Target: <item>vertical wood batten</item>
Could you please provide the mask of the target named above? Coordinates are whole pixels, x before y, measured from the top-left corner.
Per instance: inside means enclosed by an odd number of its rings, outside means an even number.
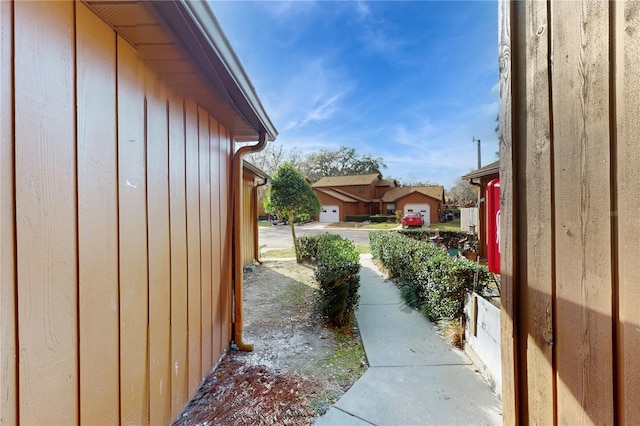
[[[501,220],[500,239],[502,247],[501,266],[501,323],[503,419],[505,424],[516,425],[520,423],[519,412],[521,397],[518,392],[519,382],[517,348],[518,341],[517,326],[517,302],[516,250],[514,237],[516,225],[514,207],[516,198],[514,191],[516,177],[514,167],[513,149],[514,137],[512,110],[513,106],[512,69],[512,45],[516,44],[512,37],[512,21],[518,7],[523,7],[520,3],[504,0],[499,3],[499,93],[500,165],[501,193]]]
[[[184,104],[181,99],[174,95],[169,98],[169,193],[171,241],[171,365],[172,369],[171,382],[171,417],[176,419],[189,395],[189,371],[187,361],[188,348],[187,305],[187,228],[185,182],[185,173]]]
[[[202,379],[201,364],[202,355],[201,348],[201,311],[200,262],[200,211],[198,127],[197,106],[193,101],[185,100],[185,136],[186,150],[185,154],[186,174],[187,232],[188,286],[188,330],[189,364],[189,395],[196,391]]]
[[[200,204],[201,281],[201,288],[202,354],[202,379],[208,374],[212,366],[212,304],[212,270],[211,231],[210,180],[210,147],[209,116],[205,109],[198,107],[199,125],[199,168]]]
[[[150,424],[170,424],[171,416],[170,398],[171,392],[170,356],[171,352],[170,337],[171,289],[169,217],[169,189],[168,185],[169,173],[168,126],[167,117],[166,90],[163,83],[154,73],[146,69],[146,101],[147,109],[146,120],[147,138],[146,142],[147,166],[147,208],[149,267],[149,375],[150,381],[149,420]]]
[[[519,274],[527,284],[522,289],[522,338],[526,340],[526,355],[527,412],[526,422],[533,424],[546,424],[554,422],[553,318],[553,298],[554,294],[553,271],[553,201],[552,153],[549,74],[549,43],[548,2],[527,2],[525,6],[526,14],[526,39],[525,64],[526,74],[518,76],[525,81],[526,108],[522,108],[518,116],[524,118],[518,122],[527,143],[518,143],[518,162],[520,173],[520,205],[518,213],[522,219],[518,227],[520,236]]]
[[[120,371],[121,393],[121,424],[148,424],[149,385],[148,368],[148,282],[146,180],[144,134],[144,71],[137,51],[119,36],[117,42],[117,79],[119,195],[120,289]]]
[[[212,282],[211,315],[210,320],[212,324],[212,362],[214,366],[220,358],[222,354],[221,333],[222,335],[221,300],[222,289],[223,285],[221,257],[221,212],[226,206],[221,204],[220,195],[221,190],[220,183],[220,131],[219,126],[215,119],[210,116],[210,173],[209,177],[210,191],[210,196],[209,200],[210,206],[212,276]]]
[[[82,424],[119,423],[119,384],[117,372],[119,368],[118,266],[117,181],[117,167],[115,87],[115,33],[84,5],[77,3],[77,43],[78,201],[80,360],[80,420]]]
[[[19,346],[19,422],[26,424],[58,423],[65,424],[78,422],[77,295],[76,196],[75,133],[74,4],[70,2],[15,2],[15,51],[21,53],[15,56],[15,134],[16,210]]]
[[[0,1],[0,308],[0,381],[2,385],[0,391],[0,425],[9,425],[18,424],[17,397],[17,352],[16,339],[17,335],[16,306],[16,296],[15,209],[14,131],[13,62],[13,2]]]
[[[640,148],[638,144],[638,136],[640,132],[640,44],[640,4],[636,2],[615,3],[615,49],[614,54],[616,90],[615,95],[617,119],[616,140],[616,168],[614,176],[617,205],[612,213],[613,219],[617,221],[618,286],[618,317],[616,347],[617,366],[616,383],[618,394],[617,407],[619,416],[616,420],[621,424],[632,424],[640,420],[640,391],[638,387],[638,378],[640,374],[640,357],[636,356],[640,344],[640,303],[638,280],[640,276],[640,263],[637,259],[638,234],[640,236],[640,199],[637,194],[640,183]]]
[[[557,410],[559,423],[584,423],[613,424],[612,337],[611,261],[610,192],[609,145],[609,73],[608,4],[604,2],[552,2],[553,98],[553,140],[564,142],[554,144],[556,269],[557,379]]]
[[[222,346],[223,350],[227,350],[231,340],[232,316],[232,228],[233,224],[231,210],[230,185],[230,167],[232,155],[232,143],[226,128],[219,124],[220,145],[219,170],[219,185],[221,189],[220,196],[221,250],[221,308],[220,315],[224,324],[221,337]]]
[[[169,102],[169,172],[171,259],[171,364],[172,374],[171,379],[172,395],[171,400],[172,418],[176,418],[188,397],[188,369],[187,356],[188,352],[187,303],[187,233],[185,183],[185,142],[184,105],[183,100],[175,96],[171,96]]]

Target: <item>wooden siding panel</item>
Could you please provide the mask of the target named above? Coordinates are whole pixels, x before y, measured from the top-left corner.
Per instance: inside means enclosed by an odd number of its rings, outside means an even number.
[[[169,218],[169,160],[168,137],[167,94],[162,82],[150,71],[146,72],[146,131],[147,175],[147,201],[149,268],[149,330],[150,424],[169,424],[171,419],[170,397],[171,393],[170,339],[171,289]]]
[[[253,264],[253,224],[252,220],[253,216],[252,212],[254,207],[253,198],[254,177],[250,172],[243,171],[242,187],[243,207],[242,215],[241,215],[243,223],[242,248],[242,266]]]
[[[231,194],[230,189],[231,175],[230,177],[233,142],[230,137],[227,129],[220,124],[219,127],[220,143],[219,170],[219,185],[221,189],[220,197],[221,251],[221,310],[220,315],[223,326],[223,332],[221,336],[221,343],[223,352],[227,350],[231,341],[232,325],[232,232],[233,220],[231,214]]]
[[[222,326],[223,324],[221,316],[221,298],[223,282],[222,278],[221,253],[221,210],[220,195],[221,191],[220,182],[220,131],[219,126],[213,117],[209,117],[210,127],[210,200],[211,246],[212,272],[212,299],[211,303],[212,309],[211,313],[212,333],[212,359],[214,366],[220,358],[223,352],[221,342]]]
[[[500,232],[501,252],[505,254],[501,255],[501,320],[502,386],[503,422],[507,425],[519,425],[519,408],[523,399],[519,391],[518,356],[517,309],[517,287],[515,233],[517,223],[515,215],[514,206],[516,200],[515,185],[517,175],[515,173],[513,143],[517,140],[515,130],[512,125],[514,120],[513,102],[515,79],[512,83],[512,74],[517,64],[511,54],[518,53],[517,33],[512,40],[512,28],[516,28],[518,8],[523,11],[522,3],[503,0],[499,4],[499,93],[500,165],[501,191],[501,227]]]
[[[200,384],[202,379],[201,361],[202,357],[201,348],[201,302],[200,273],[200,211],[198,127],[197,105],[191,101],[185,101],[186,169],[187,234],[188,272],[188,318],[189,378],[189,394],[195,392]]]
[[[210,186],[210,150],[209,117],[206,111],[199,107],[198,112],[199,122],[199,145],[200,211],[201,275],[201,287],[202,357],[202,379],[208,374],[212,365],[212,279],[211,223]]]
[[[557,379],[557,412],[559,424],[584,423],[613,424],[612,327],[610,192],[609,121],[609,6],[607,2],[574,1],[551,3],[553,67],[552,77],[553,93],[553,133],[554,143],[556,269]]]
[[[19,347],[19,422],[26,424],[68,424],[78,422],[77,287],[75,125],[74,14],[74,2],[15,2],[15,51],[21,53],[15,57],[15,135],[16,209]]]
[[[13,2],[0,1],[0,8],[0,284],[0,380],[2,384],[0,392],[0,425],[18,424],[17,403],[17,379],[16,324],[15,226],[14,160],[13,109],[13,46]]]
[[[119,369],[118,254],[117,172],[116,117],[115,93],[116,89],[116,36],[113,30],[102,21],[84,5],[79,3],[77,7],[77,45],[78,183],[79,317],[80,325],[80,422],[84,424],[117,424],[119,420],[119,378],[116,373]]]
[[[146,179],[144,128],[144,72],[139,55],[134,48],[118,36],[117,61],[118,151],[119,224],[120,246],[120,375],[121,397],[121,424],[144,424],[148,422],[149,375],[148,356],[148,283]]]
[[[527,2],[526,7],[527,48],[525,52],[526,70],[526,92],[527,106],[523,112],[527,117],[520,122],[526,133],[526,143],[518,146],[520,170],[524,172],[521,177],[524,190],[520,200],[520,213],[526,218],[518,229],[518,240],[521,245],[519,260],[522,275],[527,277],[527,287],[522,289],[522,336],[526,339],[524,359],[527,369],[528,416],[525,421],[532,424],[548,424],[554,422],[554,404],[553,335],[553,298],[554,294],[553,271],[553,224],[552,197],[553,180],[552,171],[552,147],[549,110],[550,96],[548,65],[548,41],[547,2]]]
[[[639,292],[640,262],[636,259],[638,239],[640,234],[640,198],[637,191],[640,186],[640,148],[638,144],[638,136],[640,132],[640,54],[640,5],[636,2],[615,3],[616,16],[615,21],[616,34],[615,47],[616,78],[617,144],[617,169],[615,177],[617,205],[611,215],[617,222],[618,239],[619,313],[617,328],[617,349],[618,423],[632,425],[640,420],[640,390],[638,386],[638,377],[640,377],[640,358],[637,353],[640,343],[640,299]]]
[[[188,379],[188,365],[187,288],[188,283],[187,268],[187,235],[186,212],[185,179],[185,141],[184,104],[183,100],[177,97],[171,97],[169,105],[169,169],[171,256],[171,357],[172,374],[171,378],[172,396],[172,418],[176,418],[189,396]]]

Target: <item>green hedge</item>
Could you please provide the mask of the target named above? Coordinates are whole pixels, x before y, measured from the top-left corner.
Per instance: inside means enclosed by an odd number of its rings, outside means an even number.
[[[345,221],[348,222],[359,222],[357,223],[365,222],[370,220],[370,215],[348,215],[346,216],[345,217]]]
[[[313,275],[320,285],[320,291],[322,311],[329,323],[341,326],[347,323],[357,307],[359,300],[358,292],[360,280],[359,274],[360,268],[359,254],[351,241],[343,238],[335,234],[323,233],[313,236],[301,236],[298,240],[302,258],[306,260],[318,261]]]
[[[376,215],[370,217],[370,221],[373,223],[395,223],[396,221],[396,216],[394,215]]]
[[[441,237],[440,244],[448,249],[451,248],[467,249],[467,251],[472,251],[477,252],[478,240],[477,235],[472,234],[462,231],[440,231],[436,229],[423,228],[421,229],[409,229],[397,230],[403,235],[416,240],[421,241],[431,242],[431,238],[438,234]]]
[[[432,320],[459,318],[463,313],[465,294],[473,289],[474,277],[478,273],[478,281],[475,290],[482,291],[492,279],[487,268],[463,257],[452,257],[447,254],[446,250],[429,242],[415,238],[409,238],[406,232],[394,231],[370,231],[369,236],[371,252],[374,258],[381,262],[387,270],[390,277],[396,278],[403,298],[410,306],[420,309],[423,314]]]
[[[342,237],[336,234],[332,234],[328,232],[324,232],[316,235],[302,236],[297,238],[300,252],[300,256],[303,261],[314,262],[318,260],[319,247],[327,241],[341,239]]]

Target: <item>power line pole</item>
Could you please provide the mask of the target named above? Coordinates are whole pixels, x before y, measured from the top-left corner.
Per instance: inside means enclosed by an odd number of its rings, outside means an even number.
[[[472,137],[472,142],[477,144],[477,155],[478,167],[476,168],[480,169],[481,167],[481,140],[479,139],[475,139],[475,137]]]

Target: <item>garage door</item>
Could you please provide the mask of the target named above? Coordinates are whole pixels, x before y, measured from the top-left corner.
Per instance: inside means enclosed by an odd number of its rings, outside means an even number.
[[[331,205],[329,206],[323,206],[320,214],[319,221],[323,223],[332,223],[340,221],[339,207],[335,205]]]
[[[404,214],[412,212],[420,212],[423,218],[425,225],[430,225],[430,208],[429,204],[423,203],[425,204],[406,204],[404,207]]]

